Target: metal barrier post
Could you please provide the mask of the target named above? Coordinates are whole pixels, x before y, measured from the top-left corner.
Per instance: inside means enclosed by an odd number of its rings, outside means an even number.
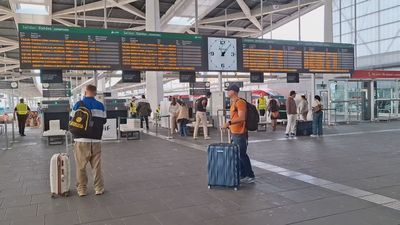
[[[168,116],[170,115],[166,116],[168,120],[167,123],[168,121],[167,125],[168,123],[168,134],[167,139],[172,139],[173,137],[172,138],[171,133],[174,131],[171,131],[170,116]]]
[[[9,146],[8,133],[7,126],[7,122],[5,121],[4,123],[5,127],[4,125],[5,133],[6,147],[4,148],[1,149],[3,150],[9,150],[13,149]]]
[[[15,120],[13,118],[12,123],[12,143],[16,143],[17,141],[15,139],[15,123],[14,125]]]

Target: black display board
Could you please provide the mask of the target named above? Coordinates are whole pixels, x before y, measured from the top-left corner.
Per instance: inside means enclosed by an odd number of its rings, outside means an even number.
[[[0,89],[17,89],[18,87],[18,82],[14,81],[0,81]]]
[[[179,75],[179,79],[180,83],[195,83],[196,81],[196,76],[195,72],[183,71],[185,72],[180,72]]]
[[[250,75],[250,83],[264,83],[264,73],[262,72],[251,72]]]
[[[192,95],[198,96],[201,95],[206,95],[209,91],[210,93],[210,82],[196,82],[194,83],[190,83],[190,90],[189,94]]]
[[[287,83],[298,83],[300,82],[299,73],[287,73]]]
[[[42,70],[44,69],[40,70],[40,77],[41,83],[63,83],[63,79],[62,70]]]
[[[141,83],[141,71],[124,70],[122,73],[122,82],[125,83]]]
[[[230,82],[225,82],[224,84],[225,88],[229,87],[231,85],[235,85],[239,87],[239,88],[243,88],[244,87],[244,83],[240,81],[228,81]]]
[[[72,95],[70,90],[43,90],[42,95],[43,93],[43,97],[70,97]]]

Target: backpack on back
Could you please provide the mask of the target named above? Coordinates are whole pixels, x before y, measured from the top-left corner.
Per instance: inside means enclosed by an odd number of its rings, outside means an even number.
[[[279,107],[277,103],[277,100],[273,99],[272,99],[269,104],[270,104],[270,108],[271,112],[274,112],[279,111]]]
[[[91,136],[91,127],[93,126],[92,117],[91,111],[86,107],[83,101],[81,101],[80,100],[78,109],[75,112],[74,116],[69,123],[69,129],[72,134],[76,137],[86,138],[90,138]]]
[[[252,104],[248,102],[244,99],[240,99],[246,102],[246,118],[245,122],[247,130],[250,131],[256,131],[258,128],[258,124],[260,119],[259,117],[259,113],[255,105]]]
[[[202,98],[198,98],[195,102],[196,111],[203,112],[207,111],[206,110],[206,108],[203,104],[204,99],[206,102],[207,100],[207,98],[205,97],[200,97]]]

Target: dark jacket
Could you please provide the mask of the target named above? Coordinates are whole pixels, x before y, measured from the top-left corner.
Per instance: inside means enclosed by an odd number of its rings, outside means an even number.
[[[296,103],[293,97],[288,97],[287,101],[286,102],[286,111],[288,115],[296,115],[297,113],[297,108]]]
[[[151,108],[150,103],[145,99],[140,100],[137,104],[137,112],[139,116],[143,116],[146,117],[150,116],[152,111]]]
[[[91,111],[93,125],[91,126],[90,133],[90,137],[84,137],[87,138],[101,140],[103,131],[103,126],[106,122],[106,114],[105,109],[103,104],[92,97],[84,97],[82,100],[86,108]],[[78,101],[74,106],[73,108],[72,117],[73,118],[75,111],[80,107],[80,103]],[[83,137],[76,136],[73,138],[81,138]]]

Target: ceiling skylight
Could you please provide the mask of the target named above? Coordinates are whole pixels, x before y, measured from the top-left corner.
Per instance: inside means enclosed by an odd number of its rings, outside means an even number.
[[[49,15],[49,13],[48,6],[40,4],[35,4],[23,3],[21,3],[17,5],[16,13],[26,14],[45,15]]]
[[[191,17],[186,17],[174,16],[168,23],[169,25],[173,25],[188,26],[193,25],[195,22],[195,18]]]

